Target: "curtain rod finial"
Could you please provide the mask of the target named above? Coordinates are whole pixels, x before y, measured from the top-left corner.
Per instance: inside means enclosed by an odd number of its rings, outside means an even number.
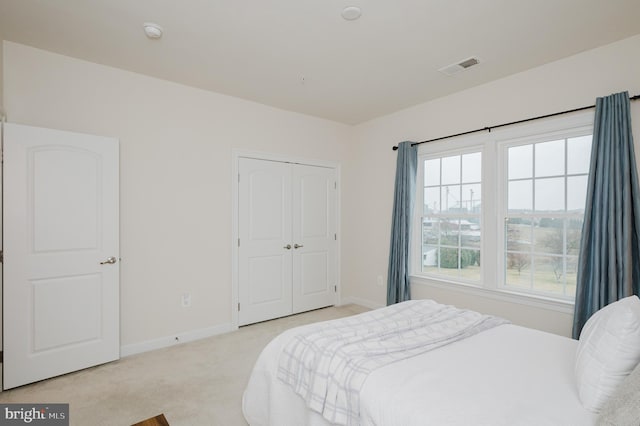
[[[393,146],[392,149],[394,151],[398,150],[398,146]]]

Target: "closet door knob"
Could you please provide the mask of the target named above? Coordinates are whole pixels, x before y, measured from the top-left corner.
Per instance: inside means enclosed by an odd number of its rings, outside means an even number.
[[[302,248],[303,246],[304,245],[300,245],[296,243],[295,245],[294,243],[294,249]]]
[[[285,248],[283,249],[289,250],[291,249],[291,245],[289,244],[288,244],[282,248]]]

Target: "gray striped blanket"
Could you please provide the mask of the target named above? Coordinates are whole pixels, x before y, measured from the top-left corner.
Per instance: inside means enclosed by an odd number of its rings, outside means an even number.
[[[293,389],[295,393],[303,397],[310,409],[319,413],[331,423],[350,426],[359,424],[359,393],[369,373],[382,366],[414,356],[465,338],[485,330],[508,322],[503,319],[436,303],[430,300],[413,300],[341,319],[304,326],[285,346],[278,360],[278,378]]]

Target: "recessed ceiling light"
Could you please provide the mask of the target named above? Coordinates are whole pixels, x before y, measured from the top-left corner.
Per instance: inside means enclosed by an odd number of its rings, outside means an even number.
[[[341,15],[346,20],[353,21],[351,20],[356,20],[360,17],[362,12],[360,8],[355,6],[349,6],[344,8]]]
[[[158,39],[162,37],[163,32],[162,27],[154,23],[144,23],[143,28],[144,26],[144,31],[147,37],[151,39]]]

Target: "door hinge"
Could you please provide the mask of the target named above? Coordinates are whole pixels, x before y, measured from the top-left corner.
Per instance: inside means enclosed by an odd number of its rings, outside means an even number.
[[[337,285],[334,285],[334,292],[337,292]]]
[[[240,303],[238,303],[238,311],[240,311]]]
[[[334,240],[338,241],[337,240],[337,234],[334,234]]]
[[[0,250],[0,263],[3,263],[3,250]]]
[[[3,363],[3,351],[0,351],[0,363]]]
[[[337,182],[334,182],[334,189],[337,189]]]
[[[240,238],[238,238],[238,247],[240,247]]]

